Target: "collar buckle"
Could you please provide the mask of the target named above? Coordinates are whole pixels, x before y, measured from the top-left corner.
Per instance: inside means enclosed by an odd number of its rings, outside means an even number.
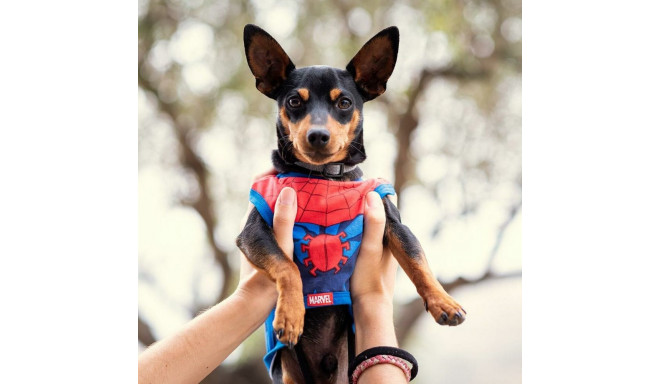
[[[328,177],[343,177],[345,171],[345,167],[343,163],[329,163],[324,165],[322,172],[323,176]]]

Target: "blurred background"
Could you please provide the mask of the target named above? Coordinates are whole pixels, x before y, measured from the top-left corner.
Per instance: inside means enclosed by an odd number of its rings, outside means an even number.
[[[395,322],[401,346],[414,354],[421,364],[417,383],[521,383],[521,285],[522,273],[521,250],[522,179],[521,172],[521,70],[521,0],[389,1],[275,1],[139,0],[138,5],[138,168],[139,227],[138,260],[138,351],[179,329],[199,312],[228,296],[237,285],[240,256],[234,244],[247,204],[252,177],[270,168],[270,153],[276,146],[275,124],[277,113],[275,103],[258,92],[245,60],[242,36],[244,24],[255,23],[275,37],[298,67],[320,64],[343,68],[365,42],[383,28],[396,24],[401,32],[398,62],[384,95],[364,105],[365,145],[369,159],[361,166],[367,177],[383,177],[395,183],[403,220],[419,238],[439,280],[469,313],[466,322],[458,327],[440,327],[426,314],[413,286],[400,269],[395,294]],[[258,330],[203,382],[268,383],[267,373],[261,360],[264,350],[262,329]]]

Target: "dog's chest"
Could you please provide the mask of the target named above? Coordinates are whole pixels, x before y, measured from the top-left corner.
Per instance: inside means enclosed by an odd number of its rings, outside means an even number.
[[[277,198],[284,187],[291,187],[296,191],[298,208],[293,232],[294,244],[294,260],[300,271],[303,282],[303,290],[306,296],[328,292],[349,292],[349,281],[361,243],[363,230],[364,200],[368,192],[375,191],[382,196],[394,193],[392,186],[382,179],[374,179],[346,182],[304,177],[289,177],[280,175],[266,177],[258,180],[252,185],[251,200],[264,219],[272,226],[272,216]],[[312,298],[319,301],[319,305],[331,305],[333,300],[325,296]]]

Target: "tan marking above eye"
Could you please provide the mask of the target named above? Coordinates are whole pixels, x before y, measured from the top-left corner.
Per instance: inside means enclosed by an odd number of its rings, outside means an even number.
[[[340,89],[335,88],[330,91],[330,97],[332,101],[334,101],[340,96],[342,92]]]
[[[309,90],[305,88],[298,89],[298,93],[303,100],[306,101],[309,99]]]
[[[290,132],[290,127],[289,129],[290,121],[287,115],[286,114],[285,107],[282,107],[280,110],[280,119],[284,127],[285,133],[286,134],[288,135]]]

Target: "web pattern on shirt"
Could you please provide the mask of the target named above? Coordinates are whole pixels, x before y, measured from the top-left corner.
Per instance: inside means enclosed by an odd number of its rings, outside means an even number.
[[[270,189],[264,198],[273,204],[282,188],[291,187],[297,191],[298,208],[296,222],[305,222],[328,226],[352,219],[363,212],[363,197],[378,184],[372,181],[340,182],[329,180],[292,177],[277,180],[281,183],[277,190]]]

